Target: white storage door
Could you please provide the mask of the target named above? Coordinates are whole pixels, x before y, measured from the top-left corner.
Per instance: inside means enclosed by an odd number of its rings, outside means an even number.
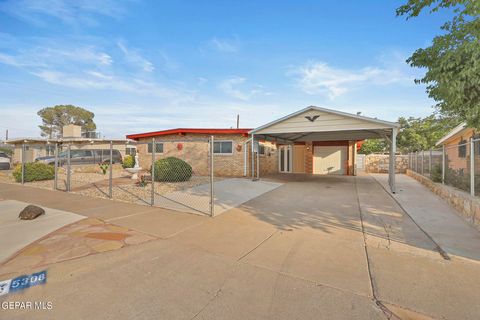
[[[343,146],[314,146],[314,167],[313,174],[335,174],[340,175],[345,174],[345,166],[347,150],[347,147]]]

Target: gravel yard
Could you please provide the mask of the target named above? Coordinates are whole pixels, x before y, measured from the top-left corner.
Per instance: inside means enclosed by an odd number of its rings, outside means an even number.
[[[91,197],[104,198],[108,198],[108,175],[103,175],[98,167],[94,166],[80,166],[73,169],[71,176],[71,192]],[[151,198],[151,182],[144,187],[138,186],[134,180],[126,179],[121,179],[114,182],[112,189],[112,196],[114,200],[135,203],[139,203],[150,204]],[[210,176],[197,176],[193,175],[190,180],[183,182],[155,182],[155,194],[162,195],[181,190],[190,188],[210,182]],[[54,181],[52,180],[26,182],[25,185],[35,187],[47,189],[53,189]],[[112,175],[113,179],[122,178],[127,178],[132,175],[127,172],[119,165],[114,165]],[[2,170],[0,173],[0,182],[17,184],[12,175],[12,170]],[[65,169],[60,168],[58,174],[58,190],[66,190],[66,174]],[[91,187],[79,190],[74,189],[84,187],[91,185]],[[223,178],[216,177],[215,182],[223,180]]]
[[[117,200],[134,203],[141,203],[150,204],[151,196],[151,185],[150,183],[143,187],[136,185],[133,180],[132,183],[119,184],[112,187],[112,196],[114,200]],[[155,182],[155,193],[162,195],[208,183],[209,183],[211,177],[205,176],[192,176],[190,180],[183,182]],[[74,192],[76,193],[93,197],[108,198],[108,186],[101,185],[90,188]],[[215,178],[215,181],[219,181],[224,180],[221,178]]]

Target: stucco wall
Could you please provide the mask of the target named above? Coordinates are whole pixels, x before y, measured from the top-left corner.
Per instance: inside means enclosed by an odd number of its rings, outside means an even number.
[[[365,157],[365,171],[368,173],[388,173],[390,160],[389,159],[389,155],[384,155],[370,154]],[[408,166],[408,155],[396,155],[396,165],[395,167],[396,173],[406,173]]]

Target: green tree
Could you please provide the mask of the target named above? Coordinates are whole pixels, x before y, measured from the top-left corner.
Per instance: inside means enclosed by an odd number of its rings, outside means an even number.
[[[381,139],[369,139],[365,140],[360,149],[358,153],[367,155],[373,153],[383,153],[387,151],[388,149],[388,145],[385,140]]]
[[[442,115],[449,117],[455,116],[466,122],[469,126],[480,129],[480,0],[409,0],[406,4],[397,9],[397,16],[405,16],[409,19],[417,16],[426,9],[430,9],[430,13],[436,12],[441,9],[453,11],[453,18],[442,25],[443,34],[435,37],[431,46],[424,49],[417,49],[407,61],[411,66],[426,69],[426,73],[423,78],[415,80],[416,83],[427,84],[427,94],[437,102],[436,106]]]
[[[62,133],[62,129],[64,125],[73,124],[81,126],[83,131],[92,131],[96,129],[96,125],[94,122],[94,113],[91,112],[83,108],[71,105],[56,105],[56,106],[44,108],[36,113],[42,118],[42,124],[38,127],[42,130],[41,135],[47,137],[52,138]]]
[[[400,117],[398,121],[400,125],[400,130],[397,139],[397,148],[403,153],[414,152],[434,148],[437,141],[460,123],[459,119],[447,117],[439,117],[435,114],[433,114],[424,118],[418,118],[412,117],[406,118]]]

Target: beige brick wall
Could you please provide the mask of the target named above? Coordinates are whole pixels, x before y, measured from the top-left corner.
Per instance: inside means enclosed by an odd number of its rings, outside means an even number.
[[[156,137],[156,143],[163,143],[163,153],[156,155],[155,160],[173,156],[182,159],[191,165],[195,175],[209,175],[209,143],[210,135],[198,134],[192,134],[180,135],[174,134]],[[244,175],[244,144],[249,138],[239,134],[223,134],[213,136],[216,141],[224,140],[233,142],[233,153],[227,155],[219,154],[215,154],[214,159],[214,174],[217,176],[231,176],[240,177]],[[275,172],[276,168],[276,147],[272,144],[268,144],[267,150],[265,156],[260,156],[260,173],[265,174]],[[139,140],[137,147],[139,158],[139,163],[142,168],[150,169],[152,161],[152,155],[147,152],[147,143],[152,141],[151,137]],[[251,158],[250,153],[250,143],[247,146],[247,175],[250,176]]]

